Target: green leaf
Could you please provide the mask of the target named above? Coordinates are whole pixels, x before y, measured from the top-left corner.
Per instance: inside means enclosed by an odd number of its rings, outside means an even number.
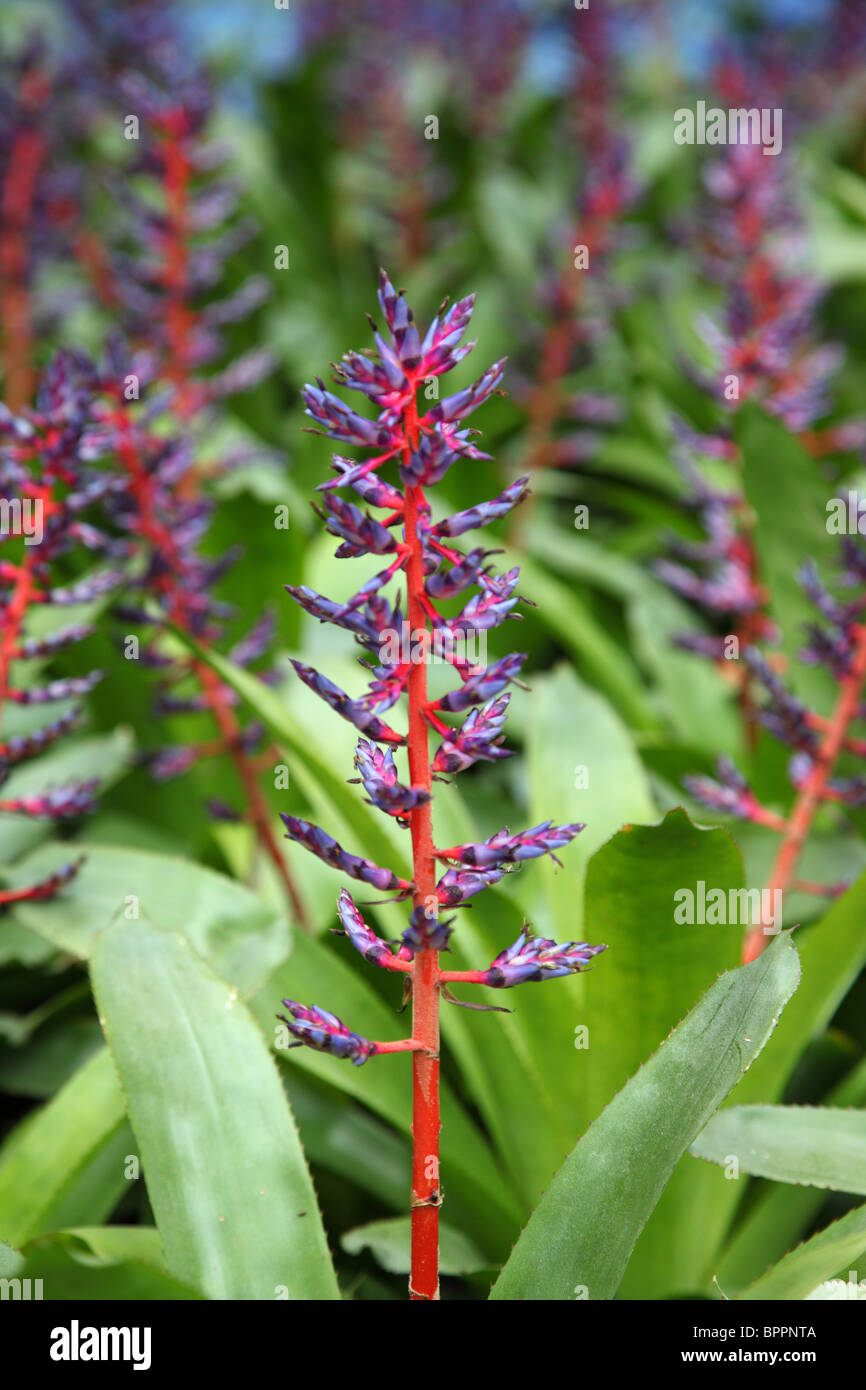
[[[26,902],[16,906],[14,919],[82,960],[90,954],[98,933],[117,916],[141,912],[164,925],[182,931],[195,949],[212,963],[216,971],[247,997],[289,952],[289,929],[286,920],[240,883],[187,860],[134,849],[89,844],[84,865],[61,895],[43,902]],[[43,876],[69,858],[69,846],[53,844],[44,846],[15,866],[14,879],[24,881]]]
[[[298,1125],[304,1150],[311,1165],[325,1168],[374,1196],[389,1208],[402,1211],[411,1185],[411,1146],[406,1136],[398,1133],[334,1087],[324,1085],[286,1066],[284,1076],[292,1111]],[[453,1193],[449,1187],[449,1205]]]
[[[799,979],[798,955],[784,934],[756,962],[723,975],[658,1051],[624,1087],[580,1141],[554,1179],[520,1237],[490,1296],[496,1299],[567,1300],[583,1294],[594,1300],[611,1298],[618,1288],[631,1251],[681,1155],[761,1050]]]
[[[180,1281],[151,1260],[151,1241],[131,1239],[125,1228],[102,1228],[103,1232],[117,1230],[121,1235],[113,1238],[100,1235],[94,1230],[57,1232],[39,1238],[25,1246],[23,1263],[16,1272],[17,1278],[42,1279],[42,1298],[47,1301],[159,1301],[200,1300],[204,1296],[191,1285]],[[124,1247],[135,1253],[127,1257],[122,1254]]]
[[[123,1157],[129,1152],[131,1137],[126,1124],[122,1094],[108,1050],[103,1048],[60,1089],[56,1096],[21,1123],[0,1148],[0,1235],[17,1245],[60,1224],[98,1221],[108,1216],[128,1184],[124,1178]]]
[[[782,647],[790,661],[789,678],[802,696],[824,687],[825,678],[796,660],[802,641],[802,623],[814,620],[814,609],[798,581],[799,571],[806,556],[831,566],[837,562],[838,539],[827,532],[825,504],[827,484],[799,441],[776,419],[769,416],[752,402],[746,402],[737,414],[736,432],[743,456],[745,493],[755,515],[753,542],[760,561],[761,579],[771,597],[770,613],[780,630]]]
[[[598,847],[626,821],[655,819],[655,811],[631,734],[605,699],[581,683],[569,668],[560,666],[553,675],[534,680],[528,728],[527,764],[530,777],[530,802],[525,823],[586,821],[586,829],[561,853],[562,867],[540,860],[527,865],[496,900],[487,893],[462,919],[454,946],[469,966],[488,961],[517,936],[521,922],[504,917],[506,898],[517,898],[537,931],[563,942],[584,936],[583,903],[587,864]],[[585,1126],[581,1109],[587,1081],[586,1053],[577,1049],[574,1029],[586,1021],[586,1005],[612,958],[608,952],[587,977],[558,980],[504,995],[485,990],[485,1000],[508,1005],[515,1012],[485,1019],[482,1032],[473,1018],[466,1020],[488,1060],[484,1096],[500,1100],[501,1124],[485,1111],[501,1148],[520,1175],[528,1203],[535,1205],[562,1153],[570,1151]],[[588,787],[575,786],[578,768],[588,774]],[[504,1041],[510,1040],[513,1058],[503,1052]],[[659,1032],[646,1047],[648,1051],[665,1033]],[[607,941],[607,920],[598,939]]]
[[[628,606],[628,617],[636,654],[657,682],[670,722],[680,739],[698,748],[710,747],[716,752],[736,754],[739,744],[739,722],[730,690],[720,678],[712,663],[674,645],[673,635],[695,630],[694,617],[684,602],[663,586],[644,577],[644,584]]]
[[[285,1095],[258,1028],[237,996],[193,951],[184,938],[141,921],[115,923],[98,937],[91,964],[95,995],[127,1099],[130,1119],[138,1140],[148,1193],[172,1275],[218,1299],[273,1299],[284,1286],[292,1298],[334,1299],[338,1294],[315,1195]]]
[[[759,1064],[744,1081],[738,1098],[740,1102],[771,1102],[779,1099],[806,1044],[825,1030],[841,1002],[866,963],[866,932],[862,929],[866,910],[866,876],[864,872],[818,923],[797,932],[797,941],[802,969],[801,985]]]
[[[392,1219],[375,1221],[348,1231],[341,1237],[341,1245],[348,1254],[358,1255],[367,1247],[382,1268],[392,1274],[404,1274],[410,1272],[411,1217],[400,1217]],[[468,1238],[459,1231],[445,1224],[440,1224],[440,1272],[445,1275],[459,1276],[482,1272],[490,1267],[489,1263]]]
[[[720,1288],[730,1297],[764,1273],[767,1267],[782,1257],[809,1228],[826,1200],[821,1189],[810,1187],[793,1187],[777,1183],[758,1184],[763,1190],[738,1223],[714,1271]],[[866,1102],[866,1060],[845,1074],[826,1099],[828,1105],[862,1107]]]
[[[619,712],[633,728],[644,730],[657,729],[660,721],[644,691],[639,671],[618,642],[613,638],[571,587],[549,573],[528,556],[520,554],[522,590],[538,605],[538,618],[554,636],[560,639],[581,670],[605,693]]]
[[[137,1259],[158,1269],[166,1271],[165,1258],[159,1233],[156,1227],[143,1225],[131,1226],[112,1225],[71,1228],[54,1234],[67,1236],[80,1242],[98,1259],[106,1260]]]
[[[549,920],[535,920],[537,930],[557,934],[560,940],[574,939],[582,930],[582,901],[587,864],[595,851],[628,821],[648,822],[657,818],[650,789],[631,734],[604,698],[581,681],[570,668],[561,664],[553,673],[534,680],[529,714],[527,756],[531,785],[529,823],[552,818],[556,823],[581,822],[586,827],[562,854],[564,869],[546,860],[529,869],[520,882],[549,914]]]
[[[20,1252],[0,1239],[0,1277],[10,1277],[15,1275],[23,1263],[23,1258]]]
[[[866,1203],[820,1232],[785,1256],[778,1264],[736,1297],[742,1300],[780,1300],[803,1299],[818,1286],[857,1260],[866,1250]]]
[[[688,889],[697,897],[699,883],[724,892],[726,904],[742,882],[742,862],[728,831],[695,827],[683,810],[674,810],[656,826],[632,826],[616,835],[591,859],[587,879],[586,936],[591,941],[608,941],[609,949],[586,978],[580,1018],[589,1031],[587,1065],[580,1108],[581,1133],[724,970],[738,964],[742,926],[676,922],[674,915],[679,890]],[[699,1285],[713,1242],[722,1238],[725,1223],[716,1214],[717,1198],[730,1195],[722,1175],[687,1161],[674,1176],[641,1237],[624,1278],[622,1296],[637,1298],[686,1291]]]
[[[694,1156],[725,1167],[735,1157],[741,1172],[782,1182],[802,1184],[866,1195],[866,1111],[846,1110],[827,1107],[748,1105],[728,1108],[716,1114],[692,1145],[690,1151]]]

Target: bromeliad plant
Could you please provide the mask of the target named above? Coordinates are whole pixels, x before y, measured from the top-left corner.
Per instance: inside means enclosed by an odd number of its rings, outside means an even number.
[[[823,884],[797,878],[797,870],[816,817],[824,804],[853,808],[866,804],[866,779],[862,774],[838,776],[839,764],[846,756],[862,757],[866,752],[866,741],[851,732],[864,718],[863,690],[866,683],[866,626],[862,623],[866,599],[862,594],[846,602],[830,593],[823,585],[813,562],[803,565],[800,582],[822,620],[807,626],[807,643],[800,655],[805,663],[828,668],[838,692],[830,716],[820,715],[795,696],[759,649],[749,647],[744,654],[746,667],[767,693],[756,720],[779,741],[793,750],[787,771],[796,795],[788,815],[782,817],[760,803],[740,771],[727,757],[717,759],[717,779],[699,775],[683,779],[689,791],[703,804],[775,831],[781,836],[765,891],[784,893],[792,889],[834,899],[847,890],[848,882]],[[842,584],[861,586],[866,580],[866,554],[857,539],[845,538],[842,555]],[[748,930],[743,947],[743,961],[752,961],[768,945],[768,930],[760,921]]]
[[[302,585],[286,589],[308,614],[351,631],[373,663],[368,691],[355,699],[307,664],[293,662],[300,679],[361,733],[354,763],[370,803],[411,830],[413,868],[411,881],[345,849],[322,829],[288,813],[282,816],[289,837],[350,878],[413,903],[407,927],[394,947],[374,934],[345,887],[337,900],[342,930],[365,959],[402,976],[413,1005],[412,1036],[396,1042],[371,1041],[355,1033],[325,1008],[284,1000],[293,1041],[361,1065],[377,1054],[406,1051],[414,1053],[411,1299],[438,1298],[438,1216],[443,1194],[439,1174],[439,996],[454,1002],[449,986],[459,983],[505,988],[580,972],[605,947],[537,938],[529,927],[484,970],[452,972],[440,966],[440,952],[447,951],[453,918],[442,917],[529,860],[564,848],[584,827],[577,823],[556,826],[548,821],[515,834],[506,827],[482,842],[442,847],[433,842],[432,785],[481,761],[508,757],[502,745],[510,682],[516,681],[525,655],[512,653],[482,668],[468,661],[462,644],[516,615],[518,570],[495,573],[482,546],[458,551],[452,540],[507,514],[526,494],[526,477],[519,478],[495,498],[434,523],[426,492],[453,466],[486,456],[461,423],[498,389],[505,363],[496,362],[471,386],[445,398],[419,416],[418,387],[453,369],[475,345],[461,343],[473,310],[474,296],[442,305],[422,341],[405,298],[381,271],[378,298],[388,331],[387,340],[372,321],[376,354],[347,353],[337,369],[335,381],[368,397],[378,410],[375,420],[357,413],[319,382],[303,391],[307,412],[328,437],[373,452],[363,463],[334,455],[335,479],[321,485],[325,525],[340,541],[337,557],[386,556],[389,563],[345,602],[335,602]],[[427,691],[427,667],[433,643],[457,676],[458,686],[434,700]],[[405,695],[408,700],[408,732],[398,732],[381,717]],[[384,596],[387,584],[405,579],[407,617]],[[476,589],[456,617],[445,618],[436,605]],[[338,494],[349,487],[363,502],[385,513],[380,521]],[[406,748],[409,780],[402,781],[393,750]],[[378,470],[394,462],[399,482],[387,482]],[[431,729],[441,740],[431,760],[429,744]],[[452,726],[446,717],[466,713],[461,725]]]
[[[60,708],[60,714],[19,723],[11,732],[5,726],[0,737],[0,789],[16,771],[40,759],[80,722],[81,708],[74,702],[87,694],[102,677],[101,671],[37,682],[32,678],[43,664],[93,633],[92,625],[78,621],[43,623],[42,630],[29,631],[34,612],[70,609],[92,603],[118,587],[124,575],[113,565],[68,581],[60,568],[76,552],[114,558],[125,549],[87,519],[93,507],[111,488],[111,477],[97,472],[89,465],[89,394],[81,363],[73,354],[58,353],[42,376],[34,409],[15,417],[5,406],[0,409],[0,491],[13,522],[16,518],[8,498],[17,499],[19,524],[8,529],[5,514],[0,552],[0,721],[9,722],[9,714]],[[99,780],[89,778],[41,787],[41,791],[0,792],[0,811],[32,819],[65,822],[94,810]],[[0,908],[22,901],[50,899],[75,875],[83,860],[69,861],[46,878],[19,888],[0,888]]]

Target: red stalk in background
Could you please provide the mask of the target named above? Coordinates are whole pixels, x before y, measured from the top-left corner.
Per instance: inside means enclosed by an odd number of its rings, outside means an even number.
[[[179,551],[170,527],[160,519],[160,510],[156,495],[156,479],[144,464],[125,407],[120,406],[106,414],[116,433],[118,456],[129,477],[131,494],[136,504],[137,534],[147,542],[160,562],[153,581],[165,605],[167,616],[181,631],[193,637],[206,654],[209,644],[206,635],[192,631],[188,616],[184,557]],[[271,813],[259,785],[255,761],[246,751],[241,736],[241,727],[230,701],[228,690],[205,660],[194,659],[189,668],[197,679],[208,708],[221,734],[221,743],[207,748],[210,755],[215,751],[227,753],[232,760],[245,795],[248,818],[263,851],[272,863],[298,922],[306,930],[310,929],[309,918],[271,827]]]
[[[783,824],[782,838],[765,891],[785,893],[792,888],[826,895],[826,886],[795,881],[796,871],[816,814],[823,803],[840,799],[827,786],[845,745],[850,724],[856,719],[866,680],[866,627],[857,626],[852,629],[853,653],[848,672],[840,679],[838,698],[832,715],[825,724],[822,737],[810,772],[798,793],[789,816]],[[762,953],[770,939],[764,924],[757,924],[746,935],[743,948],[743,963],[749,963]]]
[[[24,122],[13,140],[0,199],[0,322],[2,326],[2,363],[5,405],[15,414],[32,400],[34,385],[33,345],[29,277],[30,255],[30,231],[38,180],[46,145],[35,121],[48,95],[48,81],[40,71],[25,71],[21,81],[20,100]]]

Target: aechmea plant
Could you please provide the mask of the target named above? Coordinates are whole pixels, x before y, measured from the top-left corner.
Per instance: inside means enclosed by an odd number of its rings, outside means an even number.
[[[528,928],[485,969],[458,973],[441,966],[456,918],[447,915],[533,858],[563,850],[584,827],[546,822],[513,834],[507,827],[479,843],[439,846],[433,833],[433,784],[480,762],[505,758],[502,733],[510,692],[525,658],[511,654],[482,667],[470,663],[463,651],[464,641],[514,615],[518,573],[497,574],[488,562],[494,550],[455,548],[452,539],[503,515],[526,495],[526,478],[520,478],[496,498],[434,523],[427,491],[453,467],[469,467],[483,455],[463,422],[499,388],[505,363],[495,362],[478,380],[419,413],[418,388],[457,366],[474,344],[463,342],[475,297],[444,304],[422,338],[406,301],[382,271],[378,296],[385,332],[373,324],[374,353],[348,353],[337,368],[336,383],[365,395],[377,410],[374,418],[358,413],[319,382],[304,389],[307,412],[326,436],[367,452],[364,462],[334,456],[335,478],[320,485],[324,523],[340,541],[337,556],[371,555],[380,567],[357,593],[340,603],[303,586],[287,586],[289,594],[312,616],[351,632],[369,659],[370,684],[360,696],[344,692],[312,667],[295,662],[297,676],[360,733],[354,766],[369,802],[409,827],[412,845],[411,880],[344,847],[323,829],[289,813],[282,815],[289,837],[355,882],[410,904],[407,924],[398,943],[378,938],[345,886],[337,900],[341,928],[366,960],[403,976],[414,1007],[411,1037],[386,1043],[361,1037],[323,1007],[285,1000],[285,1023],[294,1041],[360,1065],[386,1052],[414,1053],[411,1299],[438,1298],[439,1128],[439,998],[454,984],[481,984],[500,989],[581,971],[603,947],[536,939]],[[427,667],[434,648],[453,671],[455,687],[436,699],[428,693]],[[456,617],[443,617],[438,602],[475,590]],[[385,592],[393,580],[405,590],[405,610]],[[408,701],[408,720],[399,722],[391,712],[403,696]],[[347,487],[382,519],[339,494]]]
[[[571,67],[564,138],[581,151],[569,225],[556,227],[556,239],[548,253],[553,263],[538,292],[546,326],[538,341],[531,343],[532,380],[525,397],[528,417],[527,468],[580,465],[599,448],[599,428],[618,421],[625,410],[622,401],[603,391],[574,391],[569,385],[573,373],[595,357],[598,340],[610,332],[610,310],[614,292],[610,276],[598,273],[623,239],[623,221],[639,197],[640,185],[630,167],[629,148],[619,111],[624,67],[618,51],[623,33],[623,15],[613,7],[595,6],[568,16],[562,38]]]
[[[210,714],[217,737],[167,744],[144,755],[154,777],[161,782],[179,776],[204,759],[223,757],[232,762],[243,799],[239,812],[222,800],[208,807],[217,819],[244,820],[250,825],[262,857],[270,861],[298,923],[308,925],[304,906],[281,850],[261,783],[262,772],[274,766],[274,754],[263,746],[263,729],[257,722],[242,723],[236,695],[199,656],[183,657],[165,648],[165,629],[174,627],[193,639],[204,652],[222,641],[225,624],[236,612],[212,592],[243,552],[238,546],[212,558],[201,552],[215,504],[209,499],[192,496],[184,487],[197,455],[186,434],[180,435],[165,416],[173,395],[147,380],[145,373],[152,362],[147,353],[129,355],[115,343],[100,368],[90,365],[90,449],[106,462],[110,481],[105,508],[131,554],[124,601],[115,613],[134,628],[136,656],[158,675],[159,689],[155,712],[161,717]],[[252,669],[269,654],[274,615],[264,611],[231,648],[228,654],[236,665]],[[131,376],[144,388],[144,400],[127,400],[124,389]],[[152,639],[138,645],[138,629],[152,630]],[[271,676],[267,668],[255,672],[265,682]]]
[[[69,608],[93,602],[118,587],[124,571],[113,564],[79,578],[65,578],[59,568],[72,552],[101,554],[112,559],[126,549],[88,519],[89,512],[111,487],[111,478],[94,470],[89,463],[89,397],[74,355],[58,354],[43,375],[37,394],[36,408],[15,416],[0,406],[0,489],[5,501],[0,553],[0,716],[5,726],[0,734],[0,813],[61,821],[93,810],[98,780],[88,779],[15,792],[14,771],[52,749],[80,720],[79,700],[102,678],[99,671],[67,678],[46,678],[40,669],[57,654],[90,635],[92,627],[80,621],[41,623],[38,632],[28,633],[33,610]],[[52,897],[76,873],[80,860],[62,866],[46,879],[15,889],[0,889],[0,905]],[[16,726],[9,731],[10,715],[16,716]]]
[[[257,273],[224,297],[218,295],[226,264],[254,235],[253,219],[239,214],[240,190],[225,171],[227,151],[209,138],[214,96],[206,71],[191,54],[176,5],[139,0],[121,9],[108,10],[93,0],[67,0],[77,63],[87,79],[94,125],[116,122],[125,111],[126,168],[116,171],[101,196],[109,195],[100,254],[86,262],[98,296],[135,348],[144,345],[155,361],[158,378],[173,385],[173,410],[186,423],[196,418],[225,396],[254,387],[270,371],[273,359],[267,348],[255,347],[213,370],[226,353],[222,330],[250,314],[268,295],[267,279]],[[184,485],[195,492],[196,473],[189,470]]]
[[[688,229],[690,241],[697,243],[706,275],[725,292],[720,320],[702,317],[697,326],[713,354],[713,366],[705,371],[684,360],[683,368],[724,410],[711,433],[701,433],[675,419],[675,459],[688,484],[686,506],[694,513],[704,535],[698,542],[670,541],[671,557],[656,562],[658,576],[702,612],[713,632],[677,634],[676,644],[718,661],[722,672],[736,683],[747,739],[755,739],[755,683],[748,665],[729,658],[775,635],[765,610],[768,602],[761,561],[752,532],[754,519],[743,492],[740,452],[732,424],[741,402],[753,399],[785,425],[818,460],[840,451],[862,450],[866,437],[866,420],[853,418],[826,426],[820,423],[829,412],[832,381],[842,359],[837,345],[822,341],[817,316],[824,288],[806,269],[805,234],[792,163],[785,157],[765,159],[760,144],[734,143],[709,162],[704,175],[705,193],[699,216]],[[753,53],[747,69],[739,59],[724,64],[720,76],[723,97],[735,108],[757,79],[770,94],[782,73],[771,66],[766,73]],[[730,484],[713,486],[702,474],[702,458],[730,464]]]
[[[838,687],[834,706],[826,716],[814,711],[793,694],[763,654],[756,647],[745,650],[744,661],[766,697],[757,709],[756,720],[776,739],[792,750],[788,771],[795,795],[789,812],[783,816],[761,804],[736,766],[727,757],[717,760],[717,779],[694,775],[684,781],[693,796],[707,806],[776,831],[781,837],[765,892],[782,894],[792,890],[834,897],[845,890],[847,883],[821,884],[797,878],[797,871],[817,813],[826,804],[852,808],[866,805],[866,777],[861,773],[839,775],[842,759],[866,757],[866,739],[852,732],[866,717],[863,694],[866,683],[866,595],[866,551],[856,538],[844,539],[842,584],[860,586],[861,594],[847,600],[829,593],[821,581],[814,564],[804,565],[800,581],[816,608],[819,621],[808,625],[802,659],[809,664],[823,664]],[[761,921],[750,926],[744,944],[744,961],[750,961],[762,952],[778,925]]]

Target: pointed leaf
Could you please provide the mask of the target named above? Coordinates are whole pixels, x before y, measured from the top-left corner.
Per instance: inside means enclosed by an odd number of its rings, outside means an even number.
[[[130,1119],[137,1137],[148,1191],[171,1274],[218,1299],[273,1299],[285,1287],[291,1298],[334,1299],[338,1294],[316,1199],[287,1100],[258,1028],[237,996],[190,947],[185,938],[142,921],[115,923],[99,936],[92,956],[92,976],[101,1018],[127,1096]]]
[[[756,961],[722,976],[657,1052],[625,1086],[581,1140],[554,1179],[523,1232],[491,1293],[493,1299],[569,1300],[582,1293],[594,1301],[614,1296],[632,1249],[681,1155],[761,1050],[799,979],[798,955],[785,934]]]

